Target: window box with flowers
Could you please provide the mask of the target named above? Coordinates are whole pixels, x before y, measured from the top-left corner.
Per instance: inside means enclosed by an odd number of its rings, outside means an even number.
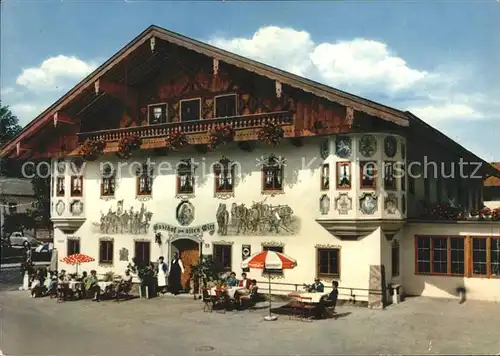
[[[81,146],[79,151],[82,156],[83,159],[87,161],[92,161],[96,160],[99,156],[103,155],[105,147],[106,147],[106,142],[103,140],[85,140]]]
[[[141,138],[137,135],[129,135],[131,136],[126,136],[121,138],[119,142],[118,149],[119,150],[115,153],[119,158],[126,159],[130,158],[132,154],[132,152],[139,149],[141,144]]]
[[[213,150],[220,146],[225,145],[234,141],[235,131],[231,124],[221,124],[213,127],[209,133],[210,139],[210,148]]]
[[[272,122],[267,122],[261,129],[258,134],[258,139],[268,144],[276,146],[280,144],[281,141],[284,137],[284,130],[278,125]]]
[[[166,137],[166,141],[165,145],[167,149],[171,151],[175,151],[180,149],[188,145],[188,142],[186,134],[181,130],[177,130],[172,132]]]

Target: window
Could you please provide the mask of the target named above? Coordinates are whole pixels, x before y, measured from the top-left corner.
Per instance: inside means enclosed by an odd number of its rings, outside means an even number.
[[[153,168],[146,163],[142,165],[143,166],[136,171],[137,176],[137,195],[152,195],[153,173]]]
[[[329,177],[330,175],[329,164],[324,164],[322,165],[321,176],[321,190],[328,190],[329,188]]]
[[[351,187],[351,169],[350,162],[337,162],[337,178],[336,183],[337,189],[350,189]]]
[[[361,188],[364,189],[375,189],[376,187],[376,183],[377,171],[376,162],[374,161],[363,161],[365,162],[360,162],[360,168]]]
[[[340,250],[338,249],[319,248],[317,251],[317,275],[327,277],[340,277]]]
[[[221,271],[230,271],[232,266],[232,258],[231,260],[232,252],[232,245],[221,245],[213,244],[213,251],[214,261],[218,270]]]
[[[272,155],[266,159],[263,165],[263,191],[273,191],[282,190],[283,186],[284,166],[282,158]]]
[[[100,241],[99,242],[99,263],[102,264],[113,264],[113,241],[109,240],[102,240]]]
[[[416,236],[416,274],[431,274],[454,275],[464,276],[465,272],[465,260],[464,237],[435,236]]]
[[[472,274],[484,277],[493,277],[500,276],[500,237],[472,237]]]
[[[224,95],[215,97],[215,116],[216,118],[236,116],[237,114],[237,94],[230,94],[228,95]]]
[[[177,167],[177,194],[194,194],[194,167],[191,159],[187,159],[180,161]]]
[[[17,213],[17,203],[13,202],[9,202],[8,205],[8,211],[10,215],[13,215]]]
[[[383,176],[384,182],[384,189],[389,190],[395,190],[396,188],[396,182],[394,168],[394,162],[384,162],[384,178]]]
[[[392,277],[398,277],[400,273],[399,269],[400,265],[400,257],[399,259],[400,254],[400,250],[398,241],[394,241],[391,246],[391,265]]]
[[[201,99],[193,99],[189,100],[182,100],[180,103],[180,112],[181,110],[180,116],[181,116],[180,120],[183,122],[200,120],[201,112]]]
[[[148,241],[135,241],[135,257],[138,263],[145,263],[149,264],[151,262],[150,255],[150,242]]]
[[[430,195],[430,178],[424,178],[424,195],[426,199],[429,199]]]
[[[64,196],[65,194],[65,178],[63,175],[62,177],[58,176],[56,179],[56,196]]]
[[[101,175],[101,196],[105,197],[109,197],[114,196],[115,192],[116,182],[116,178],[115,173],[112,168],[112,167],[108,165],[102,170]]]
[[[235,172],[235,168],[234,164],[228,158],[223,158],[214,166],[215,186],[215,191],[218,193],[224,193],[233,192],[234,187],[233,185]]]
[[[148,121],[150,125],[161,124],[167,123],[168,121],[168,108],[166,103],[162,103],[158,104],[148,105]]]
[[[67,256],[74,255],[72,254],[77,254],[81,253],[80,250],[80,240],[78,239],[72,238],[74,239],[68,239],[67,242]]]
[[[400,179],[401,189],[403,192],[406,191],[406,178],[407,180],[406,173],[406,168],[404,163],[402,163],[401,166]]]
[[[272,251],[276,252],[283,253],[284,249],[283,246],[263,246],[263,251]],[[273,274],[283,274],[283,270],[279,269],[280,270],[272,269],[264,269],[263,271],[264,273]]]
[[[79,176],[71,176],[70,185],[70,191],[71,197],[81,197],[83,192],[83,178],[80,174]]]

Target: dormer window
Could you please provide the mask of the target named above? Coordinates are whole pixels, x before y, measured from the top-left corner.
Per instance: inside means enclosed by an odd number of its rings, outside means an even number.
[[[215,185],[215,189],[216,193],[232,193],[234,189],[234,179],[235,167],[233,162],[226,158],[222,158],[214,167]]]
[[[181,100],[180,105],[180,118],[181,122],[193,121],[200,120],[201,116],[201,99],[197,99]]]
[[[228,95],[224,95],[215,97],[215,118],[231,117],[237,115],[237,94],[230,94]]]
[[[153,168],[146,163],[136,171],[137,177],[137,195],[152,195],[153,173]]]
[[[195,181],[194,176],[194,167],[190,158],[185,160],[181,160],[177,167],[177,194],[194,194],[194,185]]]
[[[149,107],[148,120],[150,125],[163,124],[168,122],[168,108],[166,103],[159,103],[161,104],[157,104],[149,105]]]
[[[263,176],[263,191],[283,191],[283,183],[285,160],[281,157],[277,157],[272,155],[266,159],[263,165],[263,170],[262,168]]]

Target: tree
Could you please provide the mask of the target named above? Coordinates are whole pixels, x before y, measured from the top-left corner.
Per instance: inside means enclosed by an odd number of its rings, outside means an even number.
[[[19,232],[24,233],[24,230],[33,230],[35,227],[35,222],[30,213],[18,213],[6,215],[3,226],[4,234],[7,236],[14,232]]]
[[[20,132],[22,128],[19,124],[18,118],[10,111],[9,107],[1,104],[0,101],[0,146],[3,146],[6,142],[10,140],[14,137]]]
[[[31,213],[35,221],[36,221],[42,226],[46,228],[50,228],[50,177],[45,177],[49,174],[46,170],[48,166],[40,165],[41,170],[40,175],[36,174],[31,181],[36,201],[33,207],[34,209]]]

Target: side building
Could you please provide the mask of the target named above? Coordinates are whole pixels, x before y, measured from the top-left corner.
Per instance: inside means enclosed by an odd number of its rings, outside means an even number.
[[[496,221],[471,214],[482,207],[483,180],[488,176],[500,176],[497,170],[409,112],[400,111],[278,70],[152,25],[39,116],[3,149],[0,155],[28,158],[52,157],[52,214],[55,242],[60,258],[80,251],[97,259],[85,268],[122,273],[132,258],[149,261],[178,252],[186,267],[181,283],[190,290],[190,267],[203,256],[212,255],[221,270],[241,271],[241,261],[250,254],[266,249],[283,252],[298,260],[297,268],[272,275],[282,292],[319,278],[329,285],[333,279],[341,282],[343,298],[355,298],[380,307],[388,285],[400,285],[409,294],[450,297],[460,285],[470,289],[469,298],[497,300],[500,290],[494,281],[500,261],[500,226]],[[251,269],[248,276],[262,281],[264,272]]]

